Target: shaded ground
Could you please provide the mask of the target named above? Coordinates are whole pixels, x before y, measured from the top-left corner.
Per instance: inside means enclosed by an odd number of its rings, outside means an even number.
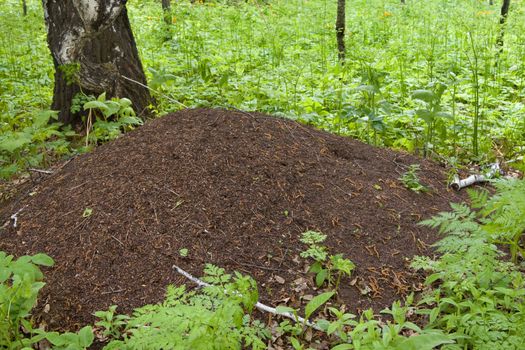
[[[93,321],[92,313],[117,303],[121,312],[161,300],[167,284],[189,283],[171,270],[174,263],[200,277],[205,262],[249,274],[258,281],[262,301],[274,305],[288,296],[294,304],[301,288],[294,282],[302,277],[312,279],[304,273],[306,261],[298,256],[306,247],[299,242],[300,233],[310,229],[328,234],[327,244],[333,253],[343,253],[358,266],[351,279],[343,280],[339,297],[349,310],[358,311],[372,306],[378,311],[419,286],[421,278],[407,269],[407,258],[428,252],[428,246],[438,238],[415,224],[420,220],[447,208],[450,201],[460,200],[458,195],[446,189],[444,169],[437,165],[406,154],[372,147],[356,141],[312,129],[294,122],[262,115],[220,110],[186,110],[149,122],[145,126],[70,162],[36,187],[31,195],[10,203],[0,211],[2,223],[21,208],[16,230],[10,221],[0,231],[0,249],[16,255],[44,252],[55,258],[56,266],[46,271],[46,283],[35,315],[44,323],[57,329],[74,329]],[[421,163],[420,181],[432,189],[428,194],[417,194],[405,188],[397,178],[413,163]],[[178,251],[188,248],[188,257],[181,257]],[[83,217],[86,207],[92,210],[91,216]]]

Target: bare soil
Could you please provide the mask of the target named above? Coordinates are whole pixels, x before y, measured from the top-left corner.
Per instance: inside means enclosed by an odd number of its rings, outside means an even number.
[[[257,280],[262,301],[274,305],[287,301],[291,305],[300,305],[300,295],[320,293],[313,289],[312,276],[305,271],[308,262],[298,256],[307,247],[298,241],[302,232],[315,229],[329,235],[326,244],[332,253],[342,253],[358,266],[350,278],[344,279],[339,291],[339,299],[351,312],[373,307],[377,312],[410,292],[421,288],[422,277],[408,268],[408,261],[415,255],[432,253],[429,246],[439,238],[434,233],[417,225],[419,221],[448,208],[448,202],[462,200],[461,196],[447,189],[445,169],[439,165],[404,153],[373,147],[351,139],[334,135],[291,121],[254,113],[203,109],[183,111],[149,122],[144,126],[73,160],[47,178],[21,199],[6,203],[1,210],[0,249],[16,256],[44,252],[55,258],[56,266],[45,270],[47,283],[41,295],[34,317],[51,328],[75,330],[94,321],[93,312],[117,304],[121,312],[162,300],[167,284],[191,283],[173,271],[172,265],[176,264],[197,276],[201,275],[205,262],[251,275]],[[420,181],[431,189],[428,193],[418,194],[404,187],[398,179],[410,164],[421,164]],[[21,208],[16,229],[9,217]],[[188,257],[182,257],[178,251],[188,248]]]

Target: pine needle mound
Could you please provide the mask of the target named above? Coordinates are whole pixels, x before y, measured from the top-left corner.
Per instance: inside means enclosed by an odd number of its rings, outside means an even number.
[[[149,122],[144,126],[73,160],[38,185],[30,196],[23,197],[0,211],[2,223],[21,208],[16,229],[11,222],[0,231],[0,250],[17,255],[45,252],[55,259],[56,266],[45,271],[47,284],[43,290],[35,313],[41,322],[53,328],[73,330],[93,321],[92,313],[117,303],[120,312],[128,312],[137,307],[162,300],[167,284],[189,283],[171,269],[174,263],[197,276],[201,275],[205,262],[250,275],[257,280],[262,301],[274,305],[286,298],[291,305],[299,306],[301,294],[317,294],[310,274],[304,272],[309,262],[298,256],[307,247],[298,241],[302,232],[316,230],[328,235],[326,244],[333,254],[342,253],[357,265],[352,276],[342,281],[338,297],[351,311],[358,311],[372,306],[377,312],[418,287],[422,278],[407,268],[407,258],[428,252],[428,245],[438,237],[416,223],[448,208],[448,202],[461,200],[458,195],[447,190],[444,169],[435,164],[406,154],[373,147],[354,140],[319,131],[295,122],[255,113],[202,109],[181,111]],[[411,164],[420,164],[419,179],[430,191],[419,194],[404,187],[399,179]]]

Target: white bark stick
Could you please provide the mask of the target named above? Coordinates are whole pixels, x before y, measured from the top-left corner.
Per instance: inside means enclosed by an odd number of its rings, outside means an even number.
[[[257,302],[255,306],[258,310],[289,318],[297,322],[308,326],[314,329],[320,331],[324,331],[319,327],[310,321],[298,316],[297,317],[293,314],[288,312],[278,312],[276,309],[261,303]],[[204,287],[211,285],[193,276],[189,273],[175,265],[172,266],[177,272],[198,285],[200,287]]]
[[[27,206],[27,205],[20,209],[12,215],[10,217],[11,220],[13,220],[13,227],[15,228],[17,227],[18,219],[18,214],[24,210]]]
[[[493,177],[500,171],[499,163],[495,163],[491,165],[489,170],[486,174],[472,175],[464,179],[459,179],[459,177],[455,175],[454,181],[450,185],[454,190],[458,191],[464,188],[472,185],[476,183],[484,182]]]

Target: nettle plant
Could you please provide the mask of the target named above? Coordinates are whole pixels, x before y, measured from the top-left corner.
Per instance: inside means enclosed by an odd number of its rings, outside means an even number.
[[[447,86],[440,82],[438,82],[431,85],[429,89],[415,90],[412,94],[412,98],[424,102],[424,107],[416,110],[415,113],[417,117],[422,119],[426,123],[426,127],[424,151],[425,158],[434,147],[434,140],[436,132],[441,132],[442,134],[445,130],[445,124],[442,119],[452,119],[452,114],[443,111],[442,103],[442,98]]]
[[[303,233],[300,239],[301,242],[308,245],[308,249],[302,252],[300,256],[304,258],[310,258],[314,260],[314,263],[310,266],[309,271],[316,274],[315,281],[317,287],[321,287],[326,281],[329,287],[335,286],[334,287],[336,291],[338,289],[342,275],[350,276],[355,267],[354,263],[351,260],[343,258],[343,254],[329,255],[327,247],[320,244],[324,242],[327,236],[319,232],[310,230]]]
[[[94,144],[112,140],[119,136],[124,131],[132,130],[134,126],[143,125],[142,119],[137,117],[132,107],[132,102],[126,98],[113,98],[109,100],[106,99],[106,93],[103,93],[96,98],[87,96],[83,96],[90,101],[83,103],[83,109],[88,112],[86,119],[86,147],[91,142]],[[77,101],[83,101],[80,97]]]

